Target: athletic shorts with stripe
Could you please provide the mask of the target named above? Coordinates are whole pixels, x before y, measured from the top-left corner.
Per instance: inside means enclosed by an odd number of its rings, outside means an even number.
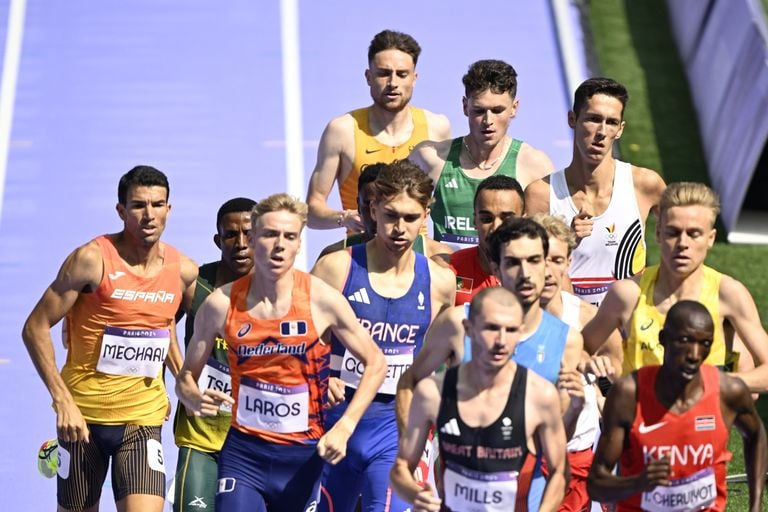
[[[210,453],[187,447],[180,447],[175,477],[175,483],[173,512],[183,512],[207,510],[209,511],[214,509],[217,480],[219,452]]]

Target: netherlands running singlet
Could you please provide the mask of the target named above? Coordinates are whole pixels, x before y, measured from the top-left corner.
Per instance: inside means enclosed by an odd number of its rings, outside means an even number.
[[[353,163],[349,174],[343,182],[339,184],[342,208],[349,210],[357,210],[358,182],[359,176],[363,169],[368,165],[381,162],[388,163],[406,158],[417,144],[429,138],[426,116],[424,110],[409,105],[413,124],[413,130],[409,139],[401,145],[394,147],[385,145],[379,142],[371,131],[369,122],[370,106],[349,112],[354,120],[354,136],[355,146]]]
[[[434,240],[445,243],[457,249],[477,245],[479,241],[477,233],[473,223],[474,209],[473,201],[475,193],[479,185],[485,178],[472,178],[466,175],[460,164],[460,155],[462,148],[462,136],[452,141],[445,163],[435,188],[434,197],[434,202],[431,208],[431,217],[434,227]],[[515,178],[517,156],[523,141],[512,139],[506,154],[496,171],[492,175],[505,175]]]
[[[656,265],[648,268],[641,277],[639,282],[640,294],[637,305],[630,320],[630,332],[624,343],[624,352],[623,373],[625,374],[645,366],[659,365],[663,362],[664,348],[659,342],[659,333],[664,324],[666,315],[660,313],[654,305],[653,297],[660,266]],[[715,327],[713,343],[705,364],[720,366],[725,365],[726,351],[722,322],[719,312],[719,290],[722,274],[707,266],[703,266],[703,280],[700,295],[696,300],[705,306],[714,320]]]
[[[234,404],[232,408],[232,426],[241,432],[252,435],[266,442],[280,444],[315,444],[325,432],[322,407],[326,396],[328,379],[329,347],[320,340],[312,319],[310,304],[311,276],[294,268],[293,274],[292,305],[288,313],[281,319],[258,319],[249,315],[247,301],[252,275],[243,276],[232,284],[230,304],[225,327],[225,338],[228,346]]]
[[[528,510],[527,496],[532,475],[531,471],[535,458],[528,450],[526,433],[525,406],[528,369],[518,365],[511,386],[508,400],[500,416],[491,424],[485,427],[470,427],[463,421],[459,412],[457,387],[460,367],[452,367],[445,373],[437,422],[439,450],[443,470],[444,503],[447,511],[493,511]]]
[[[702,365],[700,369],[704,392],[698,402],[682,414],[672,413],[658,401],[655,389],[660,367],[655,365],[637,370],[637,402],[634,422],[628,433],[628,447],[623,451],[619,461],[619,475],[635,475],[641,473],[650,459],[657,459],[665,455],[669,456],[672,472],[672,480],[669,486],[658,486],[651,491],[638,494],[618,504],[618,512],[647,510],[660,512],[676,510],[724,510],[727,492],[726,485],[726,464],[732,457],[727,448],[729,432],[722,417],[720,395],[720,371],[713,366]]]
[[[179,252],[170,245],[160,242],[160,253],[163,259],[162,270],[152,277],[141,277],[134,274],[118,253],[111,234],[95,238],[102,255],[104,267],[102,281],[91,293],[81,293],[66,317],[68,346],[67,360],[60,374],[85,420],[90,423],[106,425],[132,424],[146,426],[160,426],[165,420],[168,403],[162,372],[182,295]]]
[[[592,217],[594,224],[592,234],[582,240],[573,252],[573,257],[569,272],[575,294],[595,305],[599,305],[613,282],[640,273],[645,266],[646,254],[643,225],[634,189],[632,168],[629,163],[616,160],[615,172],[611,199],[607,208],[601,215]],[[569,192],[564,169],[550,175],[549,213],[563,218],[566,224],[570,226],[573,218],[578,213]]]
[[[471,302],[472,298],[481,290],[488,287],[498,286],[500,283],[496,277],[491,274],[487,274],[480,265],[479,250],[479,246],[475,246],[456,251],[450,255],[450,265],[451,269],[456,275],[456,288],[455,305],[457,306]]]

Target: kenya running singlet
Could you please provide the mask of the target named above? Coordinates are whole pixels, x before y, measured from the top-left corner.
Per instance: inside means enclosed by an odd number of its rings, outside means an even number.
[[[343,182],[339,184],[342,207],[348,210],[357,210],[357,195],[359,175],[366,166],[381,162],[388,163],[406,158],[417,144],[429,138],[426,115],[422,109],[409,106],[413,124],[413,130],[409,139],[404,143],[395,147],[385,145],[379,142],[371,131],[369,122],[370,106],[349,112],[355,122],[354,135],[355,147],[353,164],[349,174]]]
[[[626,278],[641,272],[645,266],[646,252],[644,237],[644,229],[634,189],[631,164],[617,160],[611,198],[608,208],[600,215],[592,217],[594,223],[592,234],[582,240],[573,252],[573,257],[569,272],[575,294],[597,306],[603,299],[609,287],[614,281]],[[572,220],[578,213],[569,192],[564,170],[560,170],[550,176],[550,214],[562,217],[567,225],[571,225]]]
[[[434,197],[434,202],[431,209],[431,216],[434,227],[434,240],[445,243],[455,248],[468,247],[479,243],[478,235],[473,223],[474,207],[473,202],[475,193],[479,185],[485,178],[472,178],[466,175],[460,164],[460,155],[462,147],[462,137],[453,140],[443,168],[435,188]],[[491,175],[505,175],[516,178],[516,162],[518,153],[522,144],[520,140],[512,139],[506,154],[496,171]]]
[[[479,250],[479,246],[475,246],[456,251],[450,255],[450,267],[456,275],[456,288],[455,305],[460,305],[471,302],[472,298],[482,289],[500,285],[498,279],[491,274],[487,274],[480,265]]]
[[[325,432],[322,408],[326,393],[328,377],[329,347],[320,341],[312,319],[310,307],[311,277],[303,272],[293,269],[292,305],[287,315],[279,319],[256,319],[248,314],[247,298],[252,276],[247,275],[232,283],[230,308],[227,316],[225,337],[229,350],[229,362],[232,380],[232,395],[235,401],[232,411],[232,426],[243,433],[249,434],[269,443],[282,444],[315,444]]]
[[[726,465],[732,455],[727,449],[729,432],[722,418],[720,396],[720,377],[718,368],[703,364],[700,369],[704,392],[698,402],[682,414],[671,413],[656,398],[656,382],[660,366],[642,367],[637,373],[637,401],[635,418],[628,435],[628,448],[624,450],[619,461],[619,475],[635,475],[641,473],[649,460],[667,455],[670,459],[673,479],[669,486],[658,486],[651,491],[638,494],[618,504],[618,511],[635,511],[646,510],[656,512],[679,510],[724,510],[726,499]]]
[[[171,246],[160,242],[160,250],[163,260],[162,270],[152,277],[136,277],[118,252],[110,235],[95,238],[101,251],[104,264],[103,277],[98,287],[90,293],[81,293],[66,318],[68,342],[67,360],[61,374],[85,420],[90,423],[106,425],[132,424],[158,427],[164,422],[168,405],[168,401],[161,373],[169,347],[176,312],[179,307],[182,295],[179,252]]]
[[[659,265],[648,267],[641,277],[639,282],[640,294],[637,305],[631,317],[629,335],[624,342],[624,352],[623,373],[625,374],[645,366],[659,365],[663,362],[664,348],[659,342],[659,333],[664,324],[666,316],[662,314],[656,309],[653,299],[655,284],[658,278]],[[712,348],[704,363],[719,366],[725,365],[726,350],[722,323],[719,312],[719,288],[722,274],[707,266],[703,266],[703,281],[700,295],[696,300],[705,306],[714,320],[715,327]]]

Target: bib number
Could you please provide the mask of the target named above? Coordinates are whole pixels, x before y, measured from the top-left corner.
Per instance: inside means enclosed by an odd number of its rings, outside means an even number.
[[[211,356],[202,370],[198,381],[198,385],[201,391],[205,391],[207,389],[211,389],[225,393],[231,396],[231,380],[229,367]],[[231,404],[227,403],[222,403],[219,410],[231,414]]]
[[[414,357],[414,344],[400,347],[386,347],[382,348],[387,364],[387,373],[384,381],[378,391],[380,394],[395,395],[398,381],[401,375],[412,365]],[[364,368],[364,365],[348,351],[345,351],[340,374],[341,379],[350,387],[357,388],[359,384]]]
[[[451,510],[471,512],[499,512],[513,510],[515,505],[517,490],[518,471],[485,473],[467,469],[455,463],[447,462],[444,477],[444,491],[446,504]]]
[[[714,473],[714,469],[710,467],[697,472],[685,478],[672,481],[669,486],[658,486],[651,491],[643,492],[641,506],[643,510],[651,512],[673,512],[705,509],[713,505],[717,496],[717,491]]]
[[[239,388],[237,404],[237,422],[244,426],[279,433],[293,433],[304,432],[309,429],[308,418],[309,393],[307,384],[292,387],[262,382],[243,377]]]
[[[105,374],[136,377],[157,378],[165,361],[168,351],[170,340],[170,332],[166,329],[126,329],[107,326],[103,335],[99,359],[96,370]]]

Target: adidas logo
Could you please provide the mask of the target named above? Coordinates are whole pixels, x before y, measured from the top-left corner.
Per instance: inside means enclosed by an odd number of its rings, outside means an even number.
[[[371,304],[366,288],[361,288],[353,293],[346,298],[351,302],[356,302],[366,304]]]
[[[447,188],[458,189],[459,187],[456,178],[452,178],[445,184],[445,188]]]
[[[452,418],[441,427],[439,431],[444,434],[456,436],[460,436],[460,430],[456,418]]]

